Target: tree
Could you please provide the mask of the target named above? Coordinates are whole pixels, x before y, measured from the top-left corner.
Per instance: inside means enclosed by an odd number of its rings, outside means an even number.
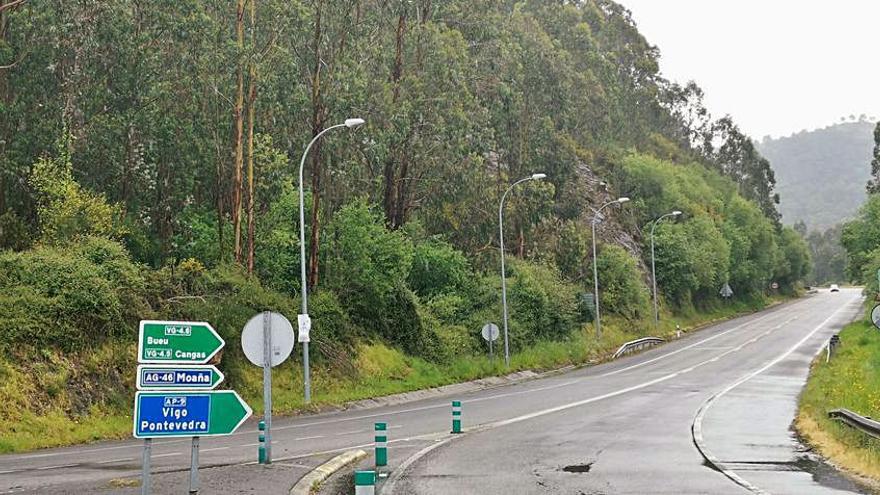
[[[60,140],[56,157],[44,156],[33,165],[33,170],[29,181],[31,186],[37,193],[41,240],[49,244],[60,244],[81,239],[88,236],[94,236],[119,239],[125,232],[119,223],[122,216],[122,209],[117,205],[109,204],[104,197],[85,190],[73,179],[69,148],[71,139],[68,134],[64,139]]]
[[[871,173],[872,177],[867,186],[868,194],[874,194],[880,192],[880,122],[877,122],[874,130],[874,145],[871,166]]]

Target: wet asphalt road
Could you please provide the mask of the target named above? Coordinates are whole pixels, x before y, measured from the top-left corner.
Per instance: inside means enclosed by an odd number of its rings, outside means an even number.
[[[837,294],[823,293],[757,314],[722,323],[658,348],[614,362],[526,383],[455,396],[463,402],[465,427],[481,430],[450,438],[449,398],[430,399],[391,407],[277,419],[273,431],[276,467],[256,466],[256,427],[249,422],[234,436],[202,439],[202,493],[285,493],[301,475],[336,452],[356,447],[370,448],[374,421],[389,422],[391,479],[381,487],[381,493],[413,494],[744,493],[749,492],[718,470],[706,466],[690,432],[698,411],[704,410],[700,423],[704,446],[728,473],[775,493],[812,493],[859,492],[848,480],[804,457],[790,430],[797,394],[807,374],[809,360],[830,336],[860,312],[861,292],[847,289]],[[141,442],[124,441],[42,451],[30,454],[0,456],[0,493],[139,493],[139,489],[110,486],[111,480],[136,478],[139,474]],[[155,493],[186,493],[185,471],[189,461],[189,440],[155,440],[153,447]],[[727,388],[757,371],[762,371],[735,387]],[[707,407],[706,401],[726,389]]]
[[[726,334],[724,329],[741,324],[737,321],[666,347],[655,362],[646,354],[634,359],[631,367],[601,373],[577,386],[556,391],[565,409],[547,400],[540,410],[452,441],[416,459],[383,493],[416,494],[477,493],[529,494],[536,493],[565,494],[726,494],[757,493],[800,494],[868,493],[804,452],[791,430],[798,395],[804,383],[812,359],[829,337],[861,311],[859,290],[845,290],[837,294],[824,293],[753,318],[744,326]],[[711,468],[695,444],[692,430],[696,422],[702,436],[700,446],[719,466]]]

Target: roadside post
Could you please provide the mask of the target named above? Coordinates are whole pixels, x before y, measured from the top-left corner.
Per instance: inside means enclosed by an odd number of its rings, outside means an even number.
[[[482,338],[488,342],[489,348],[489,356],[491,360],[493,357],[493,342],[498,339],[500,334],[498,326],[491,322],[486,324],[482,327],[481,332]]]
[[[452,401],[452,429],[451,433],[456,434],[462,433],[461,426],[461,401]]]
[[[142,489],[141,491],[142,495],[149,495],[151,490],[151,479],[150,475],[151,467],[150,465],[151,461],[151,447],[152,439],[146,438],[144,440],[144,444],[142,458]]]
[[[252,363],[263,368],[263,388],[264,418],[261,423],[260,442],[258,461],[262,464],[272,464],[272,443],[271,436],[272,414],[272,368],[285,361],[293,350],[294,344],[293,328],[289,320],[279,313],[269,311],[265,311],[249,319],[242,332],[241,339],[242,348],[247,359]]]
[[[191,465],[189,485],[189,493],[194,494],[198,493],[199,487],[198,464],[199,466],[199,437],[197,436],[192,437],[191,450]]]
[[[214,391],[224,378],[223,374],[214,365],[206,365],[225,347],[225,342],[209,323],[201,322],[189,322],[142,320],[139,325],[138,344],[137,392],[134,399],[133,437],[144,439],[141,494],[149,495],[151,488],[150,472],[152,439],[160,437],[191,438],[191,466],[188,492],[195,495],[199,490],[198,472],[200,437],[232,434],[253,412],[235,391]]]
[[[266,462],[265,431],[265,420],[260,420],[258,424],[258,445],[259,443],[258,452],[258,464],[265,464]]]
[[[362,471],[355,471],[355,495],[375,495],[376,473],[375,471],[370,471],[364,470]]]
[[[387,448],[387,423],[383,422],[376,422],[374,426],[375,433],[374,437],[375,447],[375,465],[377,468],[387,466],[388,461]]]

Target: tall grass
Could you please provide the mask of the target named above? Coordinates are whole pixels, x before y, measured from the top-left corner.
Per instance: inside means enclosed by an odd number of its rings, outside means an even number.
[[[832,409],[845,408],[864,416],[880,418],[880,331],[869,322],[859,321],[849,325],[840,332],[841,345],[832,360],[826,364],[824,354],[813,364],[811,375],[800,400],[800,407],[797,425],[799,432],[823,454],[839,464],[858,473],[880,479],[880,441],[827,417],[827,412]]]

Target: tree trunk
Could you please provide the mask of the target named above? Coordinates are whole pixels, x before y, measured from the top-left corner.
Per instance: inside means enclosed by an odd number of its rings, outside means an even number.
[[[397,161],[402,159],[405,151],[391,153],[387,160],[384,170],[384,207],[387,226],[392,229],[397,228],[398,204],[403,201],[399,193],[401,192],[398,183],[397,169],[398,165]],[[406,13],[400,13],[394,42],[396,46],[394,65],[392,69],[391,80],[393,87],[393,103],[395,107],[398,102],[400,93],[400,82],[402,77],[403,63],[403,41],[406,25]],[[405,142],[400,142],[399,150],[405,148]]]
[[[254,59],[250,61],[249,68],[248,116],[248,205],[247,209],[248,217],[248,244],[247,267],[248,274],[253,274],[254,268],[255,219],[254,213],[254,135],[255,104],[257,92],[257,73]],[[255,5],[257,0],[250,0],[250,16],[252,48],[255,48]]]
[[[307,285],[311,289],[317,286],[319,265],[318,259],[320,222],[319,224],[321,161],[322,142],[315,143],[311,151],[312,166],[311,177],[311,185],[312,203],[309,258],[308,263]],[[323,2],[317,5],[313,43],[314,62],[312,67],[311,92],[312,113],[311,122],[312,137],[317,136],[323,129],[326,113],[322,95],[321,79],[322,55],[321,48],[322,26],[322,12]]]
[[[242,259],[241,226],[242,200],[243,138],[243,111],[244,89],[243,61],[244,37],[243,21],[244,13],[244,0],[237,0],[236,29],[236,35],[238,52],[236,59],[237,82],[234,112],[234,180],[232,193],[234,234],[234,254],[236,263],[241,263]]]
[[[9,167],[3,164],[4,159],[0,158],[0,164],[4,165],[0,173],[0,215],[6,212],[7,207],[6,192],[6,171]],[[8,16],[6,11],[3,7],[8,3],[4,0],[0,0],[0,44],[5,43],[8,26]],[[7,104],[10,102],[6,71],[0,68],[0,103]],[[6,157],[6,144],[9,139],[0,139],[0,157],[5,157]],[[7,137],[7,123],[0,124],[0,136]],[[0,65],[7,63],[5,60],[0,60]],[[11,64],[14,61],[7,61]]]

